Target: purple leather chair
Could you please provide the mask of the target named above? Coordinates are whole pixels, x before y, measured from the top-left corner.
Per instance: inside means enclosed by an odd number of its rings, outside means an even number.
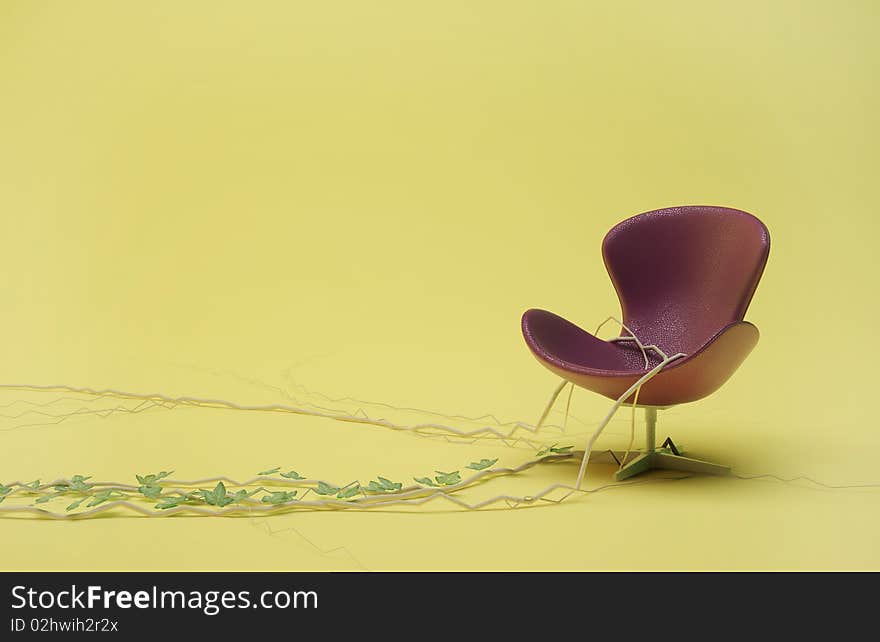
[[[770,243],[768,228],[754,216],[741,210],[709,206],[683,206],[650,211],[624,220],[609,231],[602,244],[602,255],[622,308],[623,322],[644,345],[655,344],[668,355],[683,353],[687,355],[671,362],[640,388],[638,405],[646,408],[647,442],[644,453],[617,471],[620,480],[654,467],[721,474],[729,472],[727,467],[681,456],[670,439],[660,451],[655,447],[656,410],[700,399],[716,391],[735,371],[758,342],[758,328],[743,319],[766,264]],[[542,364],[567,381],[616,400],[649,369],[660,362],[660,356],[648,351],[650,365],[646,368],[644,355],[632,341],[603,341],[561,317],[545,310],[530,309],[522,316],[522,331],[527,345]]]

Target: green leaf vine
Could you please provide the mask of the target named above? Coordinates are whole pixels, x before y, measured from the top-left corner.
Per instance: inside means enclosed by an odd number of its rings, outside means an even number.
[[[65,513],[74,514],[81,511],[119,502],[147,502],[157,511],[164,512],[184,506],[199,506],[225,509],[231,506],[253,503],[276,507],[295,505],[311,493],[321,501],[334,502],[365,501],[378,496],[390,496],[426,488],[440,489],[459,485],[465,482],[459,469],[448,471],[436,470],[430,475],[411,478],[419,485],[406,487],[403,482],[381,474],[363,483],[358,480],[343,485],[307,477],[292,469],[284,472],[280,465],[259,471],[255,479],[243,483],[242,487],[228,489],[224,481],[219,481],[211,488],[191,488],[199,482],[175,482],[169,479],[173,471],[134,475],[137,484],[99,483],[90,476],[76,474],[68,479],[43,485],[39,479],[24,483],[0,484],[0,504],[15,494],[32,497],[32,505],[45,505],[60,497],[67,498]],[[499,459],[483,459],[467,463],[464,468],[477,472],[479,475],[504,472],[493,468]],[[554,444],[539,451],[538,457],[570,454],[572,447]],[[290,489],[291,483],[299,487]]]

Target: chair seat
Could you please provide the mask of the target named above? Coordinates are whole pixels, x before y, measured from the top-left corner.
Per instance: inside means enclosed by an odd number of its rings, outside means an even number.
[[[534,309],[526,311],[522,319],[522,330],[528,345],[539,358],[567,371],[604,376],[644,375],[645,369],[644,357],[634,342],[614,342],[602,340],[560,316],[545,310]],[[649,367],[656,365],[661,360],[654,351],[648,350]]]
[[[527,345],[538,360],[557,375],[580,386],[615,400],[650,369],[660,363],[659,355],[648,350],[649,365],[646,369],[643,353],[633,342],[611,342],[600,339],[560,316],[546,310],[532,309],[525,312],[522,318],[522,332]],[[673,361],[643,386],[639,394],[640,405],[668,406],[700,399],[717,390],[733,373],[758,341],[758,329],[748,322],[738,321],[723,328],[694,353]]]

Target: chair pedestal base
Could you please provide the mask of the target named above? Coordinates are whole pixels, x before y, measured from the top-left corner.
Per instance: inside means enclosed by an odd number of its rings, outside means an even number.
[[[730,467],[682,456],[670,438],[663,443],[664,450],[656,450],[656,432],[657,412],[658,408],[647,406],[645,410],[646,424],[646,448],[644,452],[634,459],[624,464],[615,474],[615,479],[619,481],[647,471],[656,469],[673,470],[695,473],[719,475],[726,475],[730,473]],[[670,451],[664,449],[668,446]]]
[[[655,451],[643,453],[620,468],[615,474],[615,480],[620,481],[641,473],[654,469],[673,470],[695,473],[719,475],[726,475],[730,473],[731,467],[664,452]]]

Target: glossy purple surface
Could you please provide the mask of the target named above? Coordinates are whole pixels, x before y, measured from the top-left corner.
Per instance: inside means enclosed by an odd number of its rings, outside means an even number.
[[[646,212],[623,221],[610,230],[601,245],[604,261],[621,303],[623,321],[646,344],[656,344],[668,354],[682,352],[688,355],[669,365],[643,389],[647,400],[667,404],[693,400],[712,392],[730,376],[757,340],[757,329],[742,321],[767,261],[770,243],[768,229],[755,216],[737,209],[708,206],[684,206]],[[626,389],[625,383],[645,371],[644,359],[634,344],[606,342],[551,312],[533,309],[523,314],[522,329],[526,342],[537,358],[552,371],[609,397]],[[602,377],[620,380],[612,383],[601,381]],[[652,355],[651,366],[660,360]],[[725,339],[710,349],[726,333]],[[684,369],[670,377],[674,369]],[[687,363],[700,357],[699,363]]]
[[[743,319],[766,263],[770,245],[768,229],[755,217],[743,211],[719,207],[691,206],[665,209],[644,213],[623,221],[609,231],[602,244],[603,259],[621,303],[624,323],[645,343],[654,343],[669,353],[682,352],[693,354],[726,324]]]

